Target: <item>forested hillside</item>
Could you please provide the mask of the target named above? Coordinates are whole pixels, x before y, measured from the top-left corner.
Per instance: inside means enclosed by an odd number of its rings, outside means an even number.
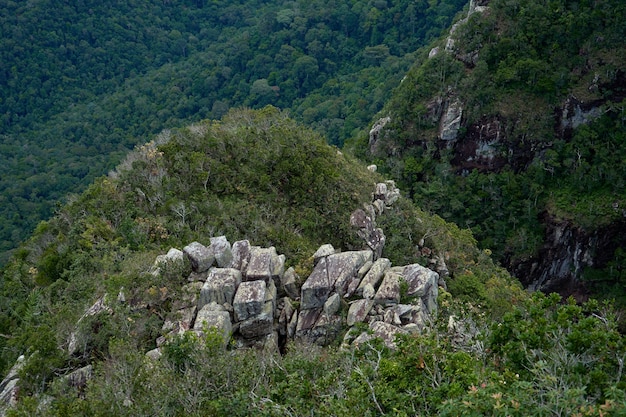
[[[382,254],[394,263],[418,261],[426,265],[441,255],[448,267],[438,284],[437,312],[419,328],[402,332],[391,347],[377,339],[348,348],[340,347],[342,336],[325,347],[298,341],[287,344],[281,355],[275,347],[238,349],[235,341],[205,327],[200,331],[172,331],[172,321],[185,297],[204,298],[206,282],[189,282],[199,275],[189,258],[153,265],[157,256],[194,240],[205,242],[224,233],[230,240],[247,239],[255,245],[274,245],[299,276],[298,287],[314,267],[313,251],[323,242],[341,250],[360,249],[363,244],[350,226],[350,213],[372,199],[372,187],[382,178],[360,162],[325,143],[322,137],[271,106],[260,110],[231,110],[221,122],[205,121],[163,134],[132,152],[110,176],[99,179],[40,227],[18,251],[0,280],[0,371],[3,375],[0,413],[9,416],[207,416],[258,416],[455,415],[623,415],[626,396],[622,374],[626,347],[611,306],[594,302],[582,305],[537,293],[531,298],[520,285],[476,246],[470,232],[422,211],[402,196],[375,218],[387,237]],[[390,308],[420,307],[421,299],[408,296],[407,282],[398,286],[402,304]],[[354,300],[347,295],[338,310],[343,317]],[[368,323],[360,323],[359,331],[368,332]]]
[[[66,193],[79,190],[109,170],[137,143],[143,143],[159,131],[206,118],[220,118],[232,106],[261,107],[269,103],[291,111],[294,116],[325,134],[331,143],[341,145],[353,132],[367,125],[372,115],[379,110],[413,61],[413,52],[428,40],[438,36],[465,2],[461,0],[423,1],[263,1],[184,0],[151,2],[143,0],[66,2],[48,0],[36,2],[3,2],[0,6],[0,255],[1,265],[11,250],[32,231],[38,221],[49,216]]]
[[[475,1],[475,10],[423,53],[382,113],[391,119],[367,144],[364,137],[357,149],[368,149],[368,155],[409,190],[418,205],[472,230],[482,248],[492,250],[495,257],[530,288],[583,296],[590,288],[602,296],[624,298],[626,207],[626,117],[624,111],[626,92],[626,57],[623,41],[626,34],[626,6],[621,1]]]

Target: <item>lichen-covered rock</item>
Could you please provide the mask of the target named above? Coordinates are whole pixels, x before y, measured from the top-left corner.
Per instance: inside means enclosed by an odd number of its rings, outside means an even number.
[[[243,240],[234,242],[231,248],[232,258],[231,262],[230,267],[243,271],[247,268],[247,266],[250,254],[250,250],[251,246],[248,240]]]
[[[271,278],[278,281],[281,270],[281,264],[284,268],[284,258],[280,258],[274,247],[266,248],[252,247],[250,253],[249,261],[245,273],[245,281],[263,280],[268,283]]]
[[[373,263],[371,267],[367,273],[363,278],[356,292],[357,296],[358,295],[362,294],[364,287],[368,284],[372,285],[375,289],[379,284],[385,273],[391,266],[391,261],[386,258],[379,258]]]
[[[157,256],[154,264],[151,269],[151,273],[156,276],[160,274],[161,271],[165,264],[171,263],[182,262],[184,258],[183,252],[178,249],[174,248],[170,248],[167,254]]]
[[[222,337],[225,345],[227,344],[232,333],[232,325],[228,311],[220,311],[215,309],[215,304],[208,304],[198,311],[196,321],[194,325],[193,330],[198,332],[207,329],[215,328]]]
[[[183,248],[183,253],[189,260],[193,271],[199,273],[206,271],[211,267],[215,260],[213,252],[207,247],[198,242],[193,242]]]
[[[351,326],[358,322],[364,322],[374,304],[374,300],[362,299],[351,303],[348,311],[347,320],[347,325]]]
[[[240,284],[236,292],[233,302],[233,307],[236,321],[243,321],[250,317],[260,314],[264,306],[266,294],[266,285],[264,280],[257,280],[255,281],[247,281]]]
[[[327,257],[327,272],[329,277],[329,281],[334,281],[334,289],[341,297],[345,294],[352,279],[356,277],[359,270],[367,261],[371,261],[373,255],[371,251],[349,251],[331,255]]]
[[[239,323],[239,331],[242,336],[247,339],[254,339],[262,337],[272,333],[273,332],[274,314],[273,307],[271,301],[263,304],[263,307],[259,314],[249,316],[249,317]]]
[[[282,289],[286,295],[288,295],[291,299],[296,300],[300,298],[300,294],[297,285],[297,276],[294,269],[291,267],[286,270],[282,277],[281,284]]]
[[[206,281],[201,290],[198,305],[198,309],[209,303],[214,302],[220,304],[232,304],[237,288],[241,282],[242,278],[241,272],[233,268],[211,268]]]
[[[456,141],[461,124],[463,110],[460,101],[456,100],[448,104],[445,114],[441,121],[440,130],[440,139],[449,143]]]
[[[326,315],[334,315],[338,312],[341,307],[341,298],[339,294],[335,293],[328,298],[324,305],[323,310]]]
[[[392,324],[386,323],[382,321],[372,321],[370,325],[371,334],[367,332],[364,332],[354,340],[353,344],[356,346],[366,343],[375,338],[380,338],[389,349],[396,349],[395,337],[399,334],[405,334],[407,331]]]
[[[401,276],[393,271],[388,271],[384,276],[383,280],[374,298],[375,302],[382,305],[389,306],[395,305],[399,303],[400,299],[400,282]]]
[[[215,261],[219,268],[225,268],[230,266],[232,262],[233,258],[232,250],[231,245],[228,241],[225,236],[221,236],[217,237],[210,237],[210,250],[214,253]]]
[[[300,311],[296,328],[295,337],[310,343],[321,345],[326,345],[337,339],[341,331],[342,325],[342,321],[341,317],[322,314],[323,309],[304,310]]]
[[[307,310],[322,307],[328,298],[334,286],[334,280],[329,277],[327,265],[327,257],[322,257],[315,266],[312,272],[302,286],[301,291],[301,306],[302,310]]]

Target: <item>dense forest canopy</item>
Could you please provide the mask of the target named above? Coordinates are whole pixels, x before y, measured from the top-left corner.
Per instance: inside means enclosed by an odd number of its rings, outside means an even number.
[[[261,107],[268,104],[291,110],[293,115],[327,135],[329,141],[340,146],[354,131],[365,127],[412,63],[412,53],[426,41],[438,36],[465,2],[461,0],[425,1],[234,1],[86,1],[70,3],[48,0],[37,2],[3,2],[0,6],[0,150],[0,252],[5,254],[30,233],[37,222],[51,214],[57,202],[69,191],[76,191],[113,167],[130,148],[162,130],[205,118],[220,118],[232,106]]]

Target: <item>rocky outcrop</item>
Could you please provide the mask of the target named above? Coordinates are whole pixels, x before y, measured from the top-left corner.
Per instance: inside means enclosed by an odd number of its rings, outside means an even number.
[[[364,323],[372,330],[361,335],[352,330],[344,343],[363,343],[373,337],[381,337],[388,346],[394,347],[394,334],[420,331],[428,317],[437,311],[438,273],[417,264],[393,267],[388,259],[381,257],[385,240],[383,231],[376,226],[376,219],[399,198],[400,192],[392,181],[376,184],[371,201],[353,213],[350,220],[365,249],[341,252],[328,244],[321,246],[313,255],[313,269],[302,284],[292,267],[285,270],[285,256],[278,254],[274,247],[264,248],[250,245],[248,241],[237,241],[231,245],[224,237],[212,238],[208,246],[195,241],[181,251],[189,262],[192,270],[179,300],[172,302],[172,309],[163,326],[164,335],[157,340],[157,347],[183,332],[201,333],[213,327],[225,342],[238,347],[260,347],[268,349],[277,349],[290,339],[325,345],[341,339],[348,328]],[[149,352],[149,357],[156,359],[160,358],[160,349]]]
[[[391,117],[384,117],[378,120],[372,127],[369,133],[369,141],[368,145],[370,150],[374,153],[377,148],[377,144],[381,138],[384,126],[391,121]]]
[[[463,113],[461,102],[459,100],[455,100],[448,103],[445,113],[440,123],[439,138],[446,143],[446,147],[450,148],[458,138],[458,133],[461,126],[461,121]]]
[[[25,364],[25,358],[22,354],[17,360],[4,379],[0,383],[0,417],[3,417],[6,413],[8,408],[16,406],[17,398],[19,391],[18,383],[19,381],[19,373]]]

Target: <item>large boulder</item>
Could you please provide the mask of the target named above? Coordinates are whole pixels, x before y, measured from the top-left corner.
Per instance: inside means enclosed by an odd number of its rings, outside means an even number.
[[[248,240],[242,240],[234,242],[231,248],[232,258],[231,262],[230,267],[243,271],[247,268],[248,261],[249,261],[251,246]]]
[[[206,271],[211,267],[215,259],[213,252],[207,247],[198,242],[193,242],[183,248],[183,253],[189,260],[193,271],[199,273]]]
[[[379,258],[373,263],[371,267],[367,273],[363,278],[359,286],[356,291],[356,295],[361,295],[366,285],[369,284],[376,288],[379,284],[385,273],[391,266],[391,261],[386,258]]]
[[[274,315],[273,302],[265,302],[262,309],[258,314],[249,317],[239,323],[239,331],[242,336],[247,339],[256,339],[271,334],[273,331]]]
[[[370,332],[364,332],[354,340],[353,345],[358,346],[364,344],[373,339],[380,338],[387,347],[391,349],[396,349],[397,346],[395,342],[396,336],[400,334],[405,334],[408,332],[392,324],[386,323],[382,321],[374,321],[370,323]]]
[[[250,253],[249,261],[245,273],[245,281],[263,280],[268,283],[271,278],[276,282],[279,282],[280,276],[284,271],[284,256],[279,256],[274,247],[266,248],[252,247]]]
[[[307,310],[322,307],[330,294],[334,286],[334,281],[328,275],[327,257],[322,257],[318,262],[310,275],[301,287],[301,310]]]
[[[408,285],[407,296],[413,296],[420,297],[429,313],[436,311],[437,307],[438,286],[439,274],[429,269],[418,264],[411,264],[404,267],[403,276]]]
[[[220,236],[218,237],[210,237],[210,249],[214,254],[215,259],[217,266],[221,268],[228,267],[232,264],[233,257],[231,245],[228,241],[225,236]]]
[[[328,345],[337,339],[342,329],[342,321],[341,317],[323,314],[323,308],[316,308],[318,309],[304,310],[300,311],[298,318],[295,337],[304,341],[320,345]]]
[[[398,304],[400,301],[400,280],[402,279],[401,275],[391,270],[386,273],[382,282],[374,298],[376,303],[386,306],[392,306]]]
[[[368,315],[374,304],[374,300],[363,299],[352,302],[348,310],[347,321],[347,325],[351,326],[358,322],[364,322]]]
[[[367,262],[372,260],[372,251],[366,250],[364,251],[351,251],[334,254],[327,257],[327,269],[329,281],[334,281],[334,289],[341,297],[345,294],[352,279],[357,277],[359,269]]]
[[[242,321],[247,319],[250,317],[260,314],[264,307],[266,296],[266,286],[265,281],[261,280],[255,281],[247,281],[240,284],[236,292],[233,302],[233,307],[236,321]]]
[[[232,332],[232,324],[230,320],[230,315],[227,311],[221,310],[217,304],[212,303],[206,305],[198,311],[197,317],[194,326],[194,331],[198,332],[213,328],[216,329],[223,339],[224,344],[226,345],[230,339]]]
[[[208,277],[201,290],[198,305],[198,309],[209,303],[214,302],[220,304],[233,304],[233,300],[237,289],[241,282],[242,276],[239,270],[232,268],[211,268]]]

